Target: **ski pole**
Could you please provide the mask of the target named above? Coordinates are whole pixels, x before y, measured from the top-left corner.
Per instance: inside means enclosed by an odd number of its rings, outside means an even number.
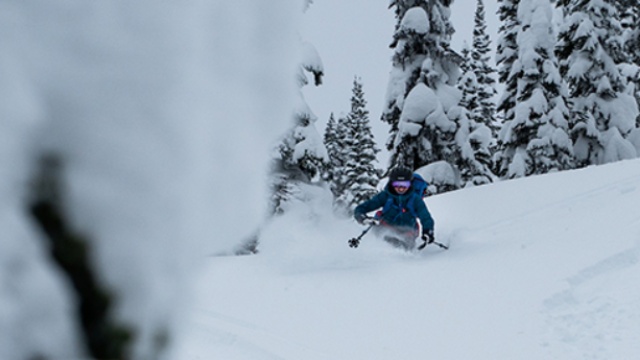
[[[356,237],[349,240],[348,241],[349,246],[353,248],[357,248],[361,239],[372,227],[376,225],[375,221],[374,223],[373,221],[360,235]]]

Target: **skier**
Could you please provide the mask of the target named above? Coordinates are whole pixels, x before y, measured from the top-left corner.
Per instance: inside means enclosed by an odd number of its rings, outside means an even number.
[[[422,230],[421,239],[425,242],[420,248],[434,241],[434,221],[423,200],[423,192],[426,188],[426,183],[421,177],[405,167],[396,167],[389,173],[389,180],[384,190],[380,192],[370,199],[358,205],[354,211],[354,218],[358,223],[363,224],[369,219],[366,214],[372,211],[382,208],[374,218],[378,223],[373,230],[386,241],[395,246],[410,250],[415,247],[415,242],[420,230],[416,219],[419,219]],[[358,247],[358,241],[349,244],[353,247]]]

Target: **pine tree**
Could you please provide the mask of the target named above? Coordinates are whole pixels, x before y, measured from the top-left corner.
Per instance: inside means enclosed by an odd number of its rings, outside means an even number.
[[[457,125],[457,131],[455,137],[456,148],[459,154],[456,164],[460,173],[460,179],[463,187],[484,184],[493,182],[496,178],[492,171],[492,154],[491,147],[495,138],[492,129],[479,117],[473,117],[470,111],[480,109],[480,99],[478,95],[480,86],[475,73],[470,65],[464,65],[471,62],[469,50],[465,43],[462,54],[465,61],[462,67],[464,72],[459,81],[458,87],[462,92],[462,97],[459,108],[450,110],[448,115]],[[475,113],[480,115],[480,110]]]
[[[301,91],[298,92],[298,104],[294,112],[292,128],[287,132],[278,146],[271,169],[271,184],[272,190],[271,205],[273,214],[282,214],[285,210],[285,204],[295,198],[305,199],[301,185],[308,184],[322,185],[322,176],[329,160],[325,146],[315,126],[317,119],[305,101]],[[303,45],[305,55],[300,65],[297,77],[299,90],[309,83],[305,71],[312,75],[316,86],[322,84],[323,65],[314,47],[308,43]]]
[[[471,50],[469,44],[465,41],[463,41],[462,49],[460,53],[462,60],[460,64],[460,68],[461,72],[465,73],[469,71],[470,69],[470,56]]]
[[[621,24],[623,31],[622,39],[624,48],[623,54],[627,55],[625,64],[621,65],[621,73],[626,78],[627,88],[627,93],[634,96],[639,107],[640,107],[640,7],[637,6],[637,0],[619,0],[615,3],[621,15]],[[640,127],[640,115],[636,123],[636,127]]]
[[[457,125],[457,129],[455,136],[455,148],[458,154],[456,164],[460,177],[461,186],[466,187],[487,184],[495,181],[496,177],[491,170],[492,160],[490,148],[493,138],[492,133],[490,128],[484,124],[476,122],[470,118],[469,111],[461,105],[453,108],[449,111],[449,116]]]
[[[518,56],[517,32],[519,28],[519,21],[517,15],[517,11],[520,0],[498,0],[499,6],[498,12],[501,23],[499,30],[499,37],[497,45],[497,51],[496,60],[498,67],[499,82],[503,84],[504,88],[503,94],[498,102],[497,110],[503,113],[502,117],[504,121],[513,120],[516,101],[517,83],[517,79],[511,74],[512,67]],[[501,170],[498,175],[502,174]]]
[[[624,138],[634,129],[639,109],[634,98],[626,92],[627,81],[621,73],[619,65],[625,61],[619,13],[613,4],[614,0],[559,0],[558,5],[562,6],[565,21],[559,32],[559,40],[556,50],[557,55],[560,60],[560,72],[568,83],[570,96],[573,106],[571,133],[574,143],[574,149],[578,166],[606,163],[636,157],[637,152],[633,145]]]
[[[518,54],[517,33],[520,26],[517,14],[518,6],[520,0],[498,0],[499,5],[498,12],[501,23],[499,30],[499,36],[497,44],[496,62],[498,66],[498,80],[504,87],[502,95],[499,100],[497,106],[497,111],[502,113],[500,117],[502,122],[500,126],[502,127],[514,118],[517,94],[517,79],[512,73],[512,68],[517,59]],[[498,137],[498,148],[493,160],[494,168],[494,172],[500,177],[505,177],[508,171],[509,155],[504,153],[505,146]]]
[[[325,131],[323,141],[327,150],[327,153],[330,159],[334,159],[337,151],[337,145],[339,140],[337,137],[337,124],[333,113],[331,113],[329,119],[325,128]],[[333,164],[332,160],[329,164]]]
[[[495,176],[492,171],[492,146],[496,137],[497,127],[494,120],[495,108],[492,97],[496,94],[495,86],[495,80],[492,75],[496,71],[489,65],[490,39],[486,32],[484,4],[482,0],[478,0],[476,9],[472,45],[470,50],[466,44],[463,53],[465,64],[462,68],[464,72],[459,81],[458,87],[462,92],[462,99],[459,105],[465,109],[449,110],[449,116],[457,125],[458,129],[455,136],[455,142],[458,153],[457,160],[457,168],[459,169],[462,186],[469,186],[486,184],[495,180]]]
[[[555,38],[551,21],[552,9],[548,0],[534,0],[518,4],[518,24],[517,41],[519,45],[517,57],[512,65],[511,75],[517,80],[516,104],[513,119],[506,119],[500,135],[502,168],[506,178],[512,178],[570,169],[574,166],[572,144],[568,134],[568,125],[569,111],[566,104],[566,88],[559,73],[553,46]]]
[[[356,205],[376,194],[376,187],[379,180],[379,174],[375,167],[376,155],[379,151],[376,146],[369,122],[369,113],[366,106],[361,80],[356,77],[353,83],[351,102],[351,109],[345,120],[345,129],[347,133],[345,137],[344,158],[344,181],[342,185],[344,191],[338,196],[337,203],[350,212]]]
[[[631,54],[633,63],[640,66],[640,9],[636,6],[630,6],[628,7],[636,10],[631,20],[630,30],[628,36],[627,42],[628,50]]]
[[[334,199],[340,197],[345,191],[345,168],[347,149],[347,143],[350,141],[345,117],[340,117],[337,122],[332,112],[326,128],[324,142],[328,152],[329,162],[325,172],[325,180],[329,183]]]
[[[447,117],[446,111],[458,103],[459,98],[452,102],[450,93],[457,80],[461,58],[450,49],[449,44],[453,29],[448,17],[450,1],[436,0],[392,0],[390,6],[395,8],[397,23],[391,47],[395,49],[385,108],[381,119],[391,126],[387,147],[391,152],[389,168],[399,164],[415,169],[440,160],[445,160],[455,164],[455,151],[452,145],[457,125]]]
[[[630,62],[640,65],[640,9],[637,0],[618,0],[614,3],[619,12],[621,19],[620,21],[623,31],[624,53],[628,55]]]
[[[465,41],[461,53],[463,60],[461,66],[462,74],[459,79],[457,87],[462,92],[462,96],[459,105],[470,111],[479,108],[479,100],[478,96],[479,86],[476,74],[472,71],[470,54],[471,52],[467,43]]]
[[[329,161],[323,175],[323,179],[331,184],[332,192],[334,191],[332,183],[335,176],[335,169],[339,167],[340,141],[337,135],[337,123],[332,112],[325,128],[323,142],[326,149]]]
[[[486,32],[485,8],[482,0],[477,0],[477,6],[474,20],[473,41],[470,56],[469,66],[471,70],[475,75],[478,86],[477,91],[478,102],[477,107],[471,108],[467,107],[471,112],[471,117],[478,123],[484,124],[491,129],[494,136],[497,134],[497,127],[495,123],[495,105],[493,99],[497,92],[495,88],[495,80],[493,76],[496,71],[490,64],[491,40],[489,36]]]

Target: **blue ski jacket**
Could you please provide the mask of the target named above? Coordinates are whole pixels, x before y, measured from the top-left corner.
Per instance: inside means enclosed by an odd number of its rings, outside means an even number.
[[[383,208],[380,218],[382,223],[394,227],[409,229],[417,229],[417,223],[416,219],[419,218],[424,232],[428,230],[434,231],[434,221],[423,199],[411,188],[404,194],[398,194],[389,183],[384,190],[380,192],[372,198],[358,205],[354,211],[354,217],[358,217],[375,210]]]

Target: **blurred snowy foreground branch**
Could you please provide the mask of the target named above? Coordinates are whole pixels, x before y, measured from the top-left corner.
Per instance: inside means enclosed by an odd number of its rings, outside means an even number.
[[[160,2],[148,0],[81,1],[11,0],[0,3],[0,244],[0,359],[168,358],[189,283],[200,259],[215,251],[228,250],[257,226],[265,211],[265,177],[270,147],[289,122],[295,88],[296,55],[291,53],[298,41],[294,30],[303,6],[300,0],[271,1],[253,0]]]

